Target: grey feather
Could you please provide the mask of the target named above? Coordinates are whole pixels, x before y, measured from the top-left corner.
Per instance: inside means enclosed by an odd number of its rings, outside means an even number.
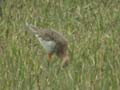
[[[56,47],[55,45],[56,51],[55,49],[56,54],[59,54],[59,51],[62,49],[66,49],[67,47],[67,41],[65,37],[60,33],[55,31],[56,30],[46,29],[41,30],[36,27],[36,26],[26,23],[27,28],[35,35],[38,39],[41,38],[46,41],[52,41],[56,43]]]

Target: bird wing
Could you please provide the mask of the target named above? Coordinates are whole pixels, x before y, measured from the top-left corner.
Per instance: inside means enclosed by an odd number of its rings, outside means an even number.
[[[55,42],[51,44],[54,44],[53,46],[54,46],[54,50],[56,53],[59,54],[59,51],[61,51],[63,49],[65,50],[67,48],[68,45],[67,45],[67,41],[66,38],[61,34],[57,32],[50,29],[41,30],[41,34],[40,34],[41,36],[40,37],[42,37],[42,39],[49,42]],[[54,43],[55,43],[55,44]]]

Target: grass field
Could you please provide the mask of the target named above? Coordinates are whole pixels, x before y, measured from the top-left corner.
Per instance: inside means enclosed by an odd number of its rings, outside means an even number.
[[[2,16],[0,16],[0,90],[120,90],[120,1],[118,0],[6,0],[0,4],[2,9]],[[70,57],[70,61],[68,67],[64,68],[65,69],[60,69],[61,60],[55,56],[54,57],[49,66],[48,67],[47,61],[48,59],[46,53],[36,38],[30,33],[25,30],[25,23],[28,22],[37,26],[40,28],[52,28],[56,30],[63,33],[69,42],[69,50],[68,50]]]

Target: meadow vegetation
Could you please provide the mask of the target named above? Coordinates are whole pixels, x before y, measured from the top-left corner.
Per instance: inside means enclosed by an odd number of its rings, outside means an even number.
[[[0,90],[120,90],[120,1],[118,0],[6,0],[1,2],[2,14],[0,17]],[[25,22],[35,25],[40,28],[51,28],[63,33],[68,40],[69,46],[68,53],[69,51],[70,61],[68,67],[64,68],[65,69],[60,69],[61,60],[54,55],[53,59],[48,67],[47,61],[48,59],[46,53],[36,38],[30,33],[25,30]]]

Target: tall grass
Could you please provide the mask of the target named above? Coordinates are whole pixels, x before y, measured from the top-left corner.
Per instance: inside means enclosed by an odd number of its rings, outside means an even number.
[[[0,18],[0,90],[119,90],[120,88],[120,28],[120,0],[6,0],[1,3],[2,11],[2,15]],[[25,31],[25,23],[28,22],[37,26],[40,28],[52,28],[58,31],[63,33],[67,38],[69,42],[69,50],[70,59],[69,66],[63,69],[59,69],[61,61],[55,55],[49,66],[47,64],[47,57],[46,53],[39,43],[37,39],[32,35],[29,32]]]

